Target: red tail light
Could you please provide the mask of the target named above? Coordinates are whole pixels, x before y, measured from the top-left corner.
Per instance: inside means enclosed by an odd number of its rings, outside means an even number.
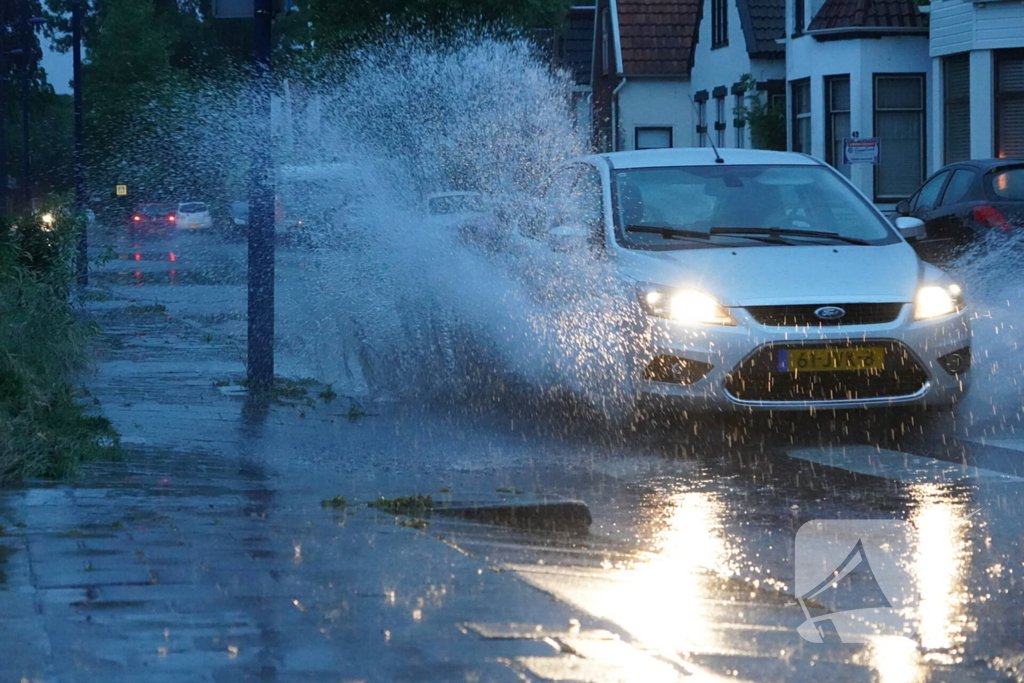
[[[132,219],[132,220],[137,222],[140,221],[141,221],[141,216],[137,215],[134,215]]]
[[[973,216],[975,220],[987,227],[997,229],[1010,230],[1012,227],[1000,211],[993,207],[986,205],[980,205],[973,208]]]
[[[168,218],[169,221],[173,222],[176,220],[176,216],[172,215],[168,216]]]

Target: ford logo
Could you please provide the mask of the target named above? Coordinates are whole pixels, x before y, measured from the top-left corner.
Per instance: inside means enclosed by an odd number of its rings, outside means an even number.
[[[815,310],[814,312],[815,316],[822,320],[832,321],[842,319],[846,314],[845,309],[835,306],[825,306]]]

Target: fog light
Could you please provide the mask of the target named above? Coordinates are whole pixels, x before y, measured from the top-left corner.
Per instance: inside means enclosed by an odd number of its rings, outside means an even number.
[[[645,378],[652,381],[684,385],[688,385],[698,381],[706,376],[714,366],[703,362],[680,358],[672,356],[658,356],[648,365],[645,371]]]
[[[971,366],[971,352],[970,347],[966,347],[943,356],[938,359],[939,363],[948,374],[957,375],[967,372]]]

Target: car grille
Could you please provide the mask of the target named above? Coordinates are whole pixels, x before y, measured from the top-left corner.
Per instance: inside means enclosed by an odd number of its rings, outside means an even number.
[[[792,402],[817,401],[840,401],[903,397],[918,393],[927,383],[928,375],[903,344],[893,341],[871,341],[867,342],[801,345],[779,344],[764,346],[734,368],[725,381],[725,388],[733,398],[743,401]],[[846,348],[866,345],[885,349],[886,365],[884,370],[870,370],[792,373],[778,371],[778,350],[813,347],[820,348]]]
[[[746,309],[758,323],[767,326],[785,327],[790,326],[826,326],[883,324],[894,321],[899,315],[904,305],[903,303],[855,303],[851,304],[832,304],[828,306],[835,306],[844,309],[847,313],[839,320],[822,320],[815,315],[815,311],[827,306],[822,304],[797,305],[753,306]]]

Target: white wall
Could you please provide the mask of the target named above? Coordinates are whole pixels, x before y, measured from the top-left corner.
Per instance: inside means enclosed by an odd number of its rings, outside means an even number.
[[[757,81],[785,78],[785,59],[751,61],[747,48],[739,13],[735,2],[728,2],[728,46],[712,49],[711,0],[704,0],[703,12],[690,80],[690,94],[705,90],[712,92],[715,87],[724,86],[729,89],[726,99],[726,146],[735,146],[735,131],[733,127],[734,97],[730,88],[743,75],[750,72]],[[708,101],[708,134],[714,136],[715,104],[713,98]],[[692,129],[688,145],[700,146],[695,123]],[[744,147],[750,148],[749,128],[747,128]]]
[[[976,4],[966,0],[937,0],[932,3],[930,16],[931,34],[931,56],[939,56],[972,50],[1024,47],[1024,6],[1019,2],[999,1]]]
[[[825,160],[825,76],[850,74],[851,92],[851,131],[859,132],[861,137],[872,137],[874,112],[873,75],[877,73],[922,73],[926,75],[926,112],[933,104],[927,97],[929,90],[927,83],[932,66],[926,36],[889,36],[877,39],[817,41],[809,34],[787,41],[786,81],[810,78],[811,100],[812,155]],[[873,196],[874,170],[871,165],[857,164],[851,168],[851,180],[869,196]]]
[[[689,84],[681,80],[629,79],[618,95],[618,105],[617,126],[619,130],[620,150],[633,150],[635,141],[634,128],[639,127],[671,127],[673,131],[673,146],[678,147],[690,146],[690,131],[695,127],[693,111],[689,98],[690,92]]]

